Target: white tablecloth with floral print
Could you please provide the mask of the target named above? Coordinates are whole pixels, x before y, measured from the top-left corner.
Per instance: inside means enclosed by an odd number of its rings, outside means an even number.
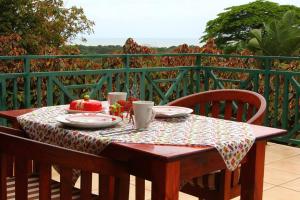
[[[66,105],[58,106],[44,107],[18,117],[17,120],[22,127],[28,134],[30,138],[43,142],[77,150],[95,154],[99,154],[104,148],[112,142],[139,143],[163,145],[173,145],[196,146],[210,145],[216,148],[224,160],[228,169],[233,170],[237,168],[240,162],[249,150],[255,141],[255,137],[249,125],[249,124],[218,119],[195,115],[190,115],[187,117],[173,118],[155,119],[151,124],[147,131],[135,131],[132,124],[124,121],[114,127],[99,129],[76,129],[67,127],[63,125],[56,120],[57,116],[65,114]]]

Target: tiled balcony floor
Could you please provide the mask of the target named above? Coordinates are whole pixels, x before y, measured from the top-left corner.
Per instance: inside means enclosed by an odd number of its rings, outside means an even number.
[[[272,143],[268,143],[266,153],[265,175],[264,180],[264,190],[263,199],[266,200],[300,200],[300,148],[295,148],[283,145]],[[146,182],[146,200],[151,200],[151,186],[150,182]],[[135,187],[134,186],[134,177],[131,177],[130,200],[134,200]],[[180,200],[197,200],[197,198],[181,193],[180,194]],[[97,182],[97,178],[96,175],[93,179],[93,189],[96,193],[98,187]],[[58,178],[57,174],[54,171],[54,179]],[[237,200],[240,198],[235,198]]]

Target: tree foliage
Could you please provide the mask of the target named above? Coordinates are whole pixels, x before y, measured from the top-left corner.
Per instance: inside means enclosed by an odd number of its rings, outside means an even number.
[[[75,45],[80,51],[81,54],[109,54],[122,51],[122,46],[120,45],[101,45],[93,46],[79,45]],[[151,49],[156,49],[154,50],[158,53],[169,53],[176,48],[178,47],[176,46],[172,46],[168,47],[151,47]]]
[[[258,54],[264,55],[275,56],[290,56],[295,55],[299,53],[300,43],[300,24],[297,22],[295,12],[289,10],[282,18],[281,20],[275,20],[269,23],[264,25],[263,29],[253,29],[250,33],[253,38],[249,41],[249,49],[253,51]]]
[[[73,39],[80,33],[91,33],[94,22],[87,19],[82,8],[73,7],[69,8],[65,8],[62,0],[0,0],[0,35],[4,35],[17,34],[21,36],[22,40],[22,44],[28,54],[35,54],[39,52],[41,47],[59,47]]]
[[[249,38],[249,34],[250,30],[254,29],[258,29],[262,28],[264,23],[268,23],[275,19],[279,19],[289,10],[294,10],[296,15],[297,21],[300,22],[300,8],[295,6],[289,5],[280,5],[276,3],[262,0],[258,0],[244,5],[230,7],[225,9],[225,12],[218,14],[217,18],[209,21],[206,26],[205,33],[206,33],[202,38],[202,42],[206,41],[210,38],[215,38],[216,44],[223,49],[226,45],[235,44],[242,41],[247,41]]]

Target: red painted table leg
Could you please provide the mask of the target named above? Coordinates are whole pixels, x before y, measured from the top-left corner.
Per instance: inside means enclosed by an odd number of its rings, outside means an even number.
[[[129,198],[129,194],[130,180],[130,176],[128,175],[127,177],[117,178],[115,178],[115,195],[114,200],[128,200]]]
[[[241,200],[262,200],[263,190],[264,165],[265,157],[265,151],[266,141],[257,141],[253,146],[247,156],[248,156],[247,162],[246,163],[242,165],[241,172]]]
[[[152,199],[159,200],[178,200],[179,196],[180,173],[180,163],[179,161],[166,163],[158,161],[153,163],[152,170],[153,170],[152,175],[153,176],[152,181]]]
[[[99,174],[99,194],[100,200],[113,200],[114,198],[114,194],[115,178],[112,176],[108,176]]]
[[[135,194],[136,196],[136,200],[145,200],[145,180],[141,178],[137,177],[134,178],[136,179],[135,182],[136,190]]]

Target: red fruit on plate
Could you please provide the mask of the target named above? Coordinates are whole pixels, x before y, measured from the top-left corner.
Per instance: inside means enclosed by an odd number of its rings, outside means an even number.
[[[124,100],[118,100],[117,103],[122,106],[125,106],[126,105],[126,101]]]
[[[124,106],[122,106],[118,103],[114,103],[116,104],[110,105],[109,110],[110,115],[118,116],[122,118],[123,119]]]
[[[70,110],[74,110],[91,111],[101,111],[102,109],[102,105],[100,101],[96,100],[90,100],[88,96],[87,95],[83,98],[85,99],[73,100],[70,104]]]

